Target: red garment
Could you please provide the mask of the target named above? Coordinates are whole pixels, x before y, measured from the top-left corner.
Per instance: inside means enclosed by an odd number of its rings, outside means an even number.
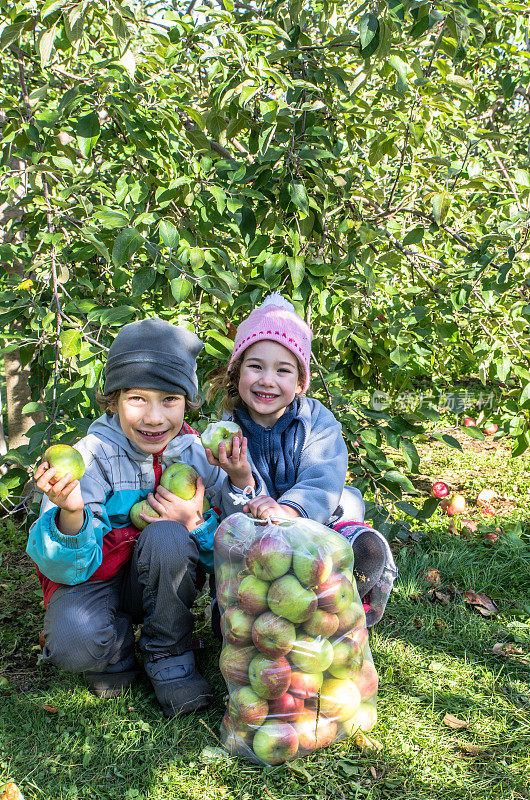
[[[102,563],[89,579],[91,581],[106,580],[114,576],[124,564],[128,562],[132,555],[136,541],[141,531],[131,525],[123,528],[112,529],[103,537],[102,548]],[[43,593],[45,609],[56,589],[63,585],[49,579],[36,567],[37,573]],[[155,490],[159,483],[162,472],[161,456],[162,452],[153,455],[153,468],[155,476]],[[184,422],[178,435],[189,434],[199,434],[190,426]]]

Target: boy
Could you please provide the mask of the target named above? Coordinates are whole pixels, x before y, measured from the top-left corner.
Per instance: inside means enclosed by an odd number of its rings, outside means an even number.
[[[208,463],[197,433],[184,422],[184,411],[197,407],[196,359],[203,345],[194,333],[154,317],[123,326],[110,348],[106,364],[104,394],[98,398],[106,413],[90,426],[87,436],[75,446],[84,458],[86,471],[79,482],[68,475],[54,482],[55,470],[44,461],[35,472],[38,487],[44,494],[40,517],[30,530],[27,552],[37,565],[46,603],[44,660],[71,672],[84,672],[89,688],[99,696],[113,696],[132,685],[136,675],[132,622],[144,621],[139,643],[145,669],[166,716],[205,708],[213,698],[209,685],[196,670],[191,645],[193,618],[191,611],[196,592],[195,580],[198,562],[210,558],[209,549],[218,520],[213,509],[202,515],[204,493],[212,506],[222,506],[223,472]],[[195,497],[185,502],[158,484],[163,469],[177,460],[193,466],[200,476]],[[146,497],[160,518],[150,523],[141,533],[130,524],[129,511],[135,502]],[[230,514],[232,504],[227,496],[225,506]]]

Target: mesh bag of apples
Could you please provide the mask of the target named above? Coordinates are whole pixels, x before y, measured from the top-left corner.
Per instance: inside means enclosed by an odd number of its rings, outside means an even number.
[[[216,531],[214,543],[215,574],[223,640],[219,666],[228,687],[228,708],[221,724],[221,741],[228,750],[259,764],[276,765],[310,753],[359,731],[370,731],[377,721],[376,700],[378,679],[369,648],[365,616],[353,575],[353,552],[346,538],[322,525],[306,519],[271,521],[258,521],[238,512],[224,520]]]

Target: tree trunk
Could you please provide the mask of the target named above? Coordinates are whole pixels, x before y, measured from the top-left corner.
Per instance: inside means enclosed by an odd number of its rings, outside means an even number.
[[[31,401],[31,393],[29,384],[30,366],[22,367],[21,363],[20,352],[16,349],[4,355],[6,386],[7,426],[9,448],[12,449],[28,441],[26,434],[29,428],[44,418],[41,414],[22,414],[22,408]],[[20,241],[24,238],[24,230],[19,224],[23,217],[23,205],[5,203],[0,206],[0,243]],[[18,169],[20,176],[20,182],[16,194],[18,199],[22,199],[27,191],[27,185],[25,169],[25,161],[13,156],[11,164],[12,169]],[[24,272],[24,265],[20,262],[14,261],[6,266],[6,272],[23,277]],[[14,321],[12,330],[22,332],[24,328],[24,322]],[[0,117],[0,124],[4,121]]]

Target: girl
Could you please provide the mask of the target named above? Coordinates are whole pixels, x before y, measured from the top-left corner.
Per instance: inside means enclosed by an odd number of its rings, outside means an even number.
[[[238,326],[229,365],[213,375],[209,396],[224,388],[223,409],[238,424],[247,441],[252,473],[262,479],[253,487],[257,495],[243,508],[257,518],[280,517],[306,517],[334,527],[349,539],[354,551],[356,580],[367,614],[367,624],[372,625],[381,618],[397,572],[388,543],[383,536],[364,524],[364,503],[358,489],[345,486],[348,455],[339,423],[332,413],[317,400],[304,396],[309,386],[312,331],[287,300],[277,293],[271,295]],[[209,464],[220,467],[230,475],[233,467],[222,444],[218,460],[207,450]],[[226,481],[233,498],[242,492],[227,477]],[[240,458],[240,448],[234,448]]]

